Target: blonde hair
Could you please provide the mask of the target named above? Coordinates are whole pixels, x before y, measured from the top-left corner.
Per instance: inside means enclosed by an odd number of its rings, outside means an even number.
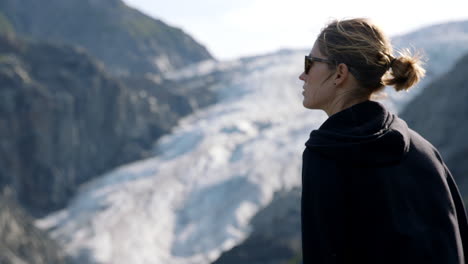
[[[413,56],[409,51],[401,52],[397,58],[392,55],[392,47],[388,39],[379,27],[374,24],[369,20],[364,18],[357,18],[346,20],[336,20],[330,23],[322,30],[317,39],[319,46],[320,52],[336,64],[342,63],[346,64],[351,73],[366,90],[365,93],[370,94],[383,89],[385,85],[394,86],[396,91],[407,90],[419,81],[424,76],[425,71],[421,65],[420,56]]]

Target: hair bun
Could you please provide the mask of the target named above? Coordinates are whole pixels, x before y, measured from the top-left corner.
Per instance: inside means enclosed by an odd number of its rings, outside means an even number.
[[[395,57],[390,61],[389,66],[391,70],[384,79],[383,81],[385,85],[394,86],[396,91],[407,90],[416,84],[425,75],[425,71],[421,65],[422,63],[419,56],[415,56],[411,55],[409,51],[405,50],[399,57]]]

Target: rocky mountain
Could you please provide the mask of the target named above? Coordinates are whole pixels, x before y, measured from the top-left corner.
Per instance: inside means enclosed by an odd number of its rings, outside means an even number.
[[[195,77],[181,82],[163,79],[154,73],[159,71],[148,69],[154,74],[135,74],[122,76],[118,78],[110,76],[104,66],[82,48],[66,44],[55,43],[50,39],[46,42],[17,36],[9,19],[3,12],[5,6],[13,7],[17,4],[18,12],[27,11],[31,14],[23,14],[26,21],[22,26],[40,31],[35,26],[45,22],[33,15],[34,11],[45,12],[41,6],[32,11],[12,1],[0,1],[0,189],[9,189],[8,195],[0,194],[0,263],[10,264],[37,263],[69,263],[56,243],[49,239],[46,233],[36,228],[30,215],[39,216],[64,206],[81,184],[114,167],[149,155],[154,141],[173,127],[181,117],[199,108],[215,102],[216,98],[211,91],[213,84],[218,81],[217,76],[204,80],[199,80]],[[131,9],[135,17],[153,24],[157,23]],[[183,64],[197,60],[193,54],[186,54]],[[175,36],[191,39],[174,29]],[[15,16],[15,23],[21,22],[20,16]],[[187,47],[198,48],[188,41]],[[13,12],[6,13],[11,17]]]
[[[213,102],[215,98],[210,92],[210,83],[216,82],[215,78],[184,85],[169,80],[163,81],[150,76],[128,77],[123,80],[116,79],[107,74],[104,68],[83,49],[71,46],[23,40],[0,35],[0,186],[8,185],[14,189],[21,204],[34,214],[42,214],[62,207],[80,184],[111,168],[146,156],[154,140],[171,129],[180,117],[203,105]],[[188,88],[192,95],[201,94],[202,96],[187,98],[184,93]]]
[[[127,6],[120,0],[49,0],[45,1],[27,0],[1,0],[0,5],[0,10],[10,22],[17,34],[51,42],[59,42],[79,45],[87,49],[91,55],[104,62],[110,71],[115,74],[138,73],[138,74],[167,72],[193,63],[212,58],[206,48],[198,43],[194,39],[178,28],[172,27],[159,20],[151,18],[134,9]]]
[[[465,139],[468,134],[468,126],[467,122],[468,110],[468,105],[467,101],[468,95],[468,54],[465,54],[455,65],[450,71],[433,82],[426,87],[423,93],[416,97],[404,110],[401,115],[408,123],[410,127],[422,135],[438,148],[457,182],[461,192],[464,197],[466,205],[468,205],[468,141]]]
[[[29,263],[40,264],[61,264],[72,263],[62,253],[61,249],[55,242],[48,238],[44,232],[36,228],[33,224],[33,220],[14,200],[10,191],[6,188],[0,195],[0,263],[5,264],[25,264]]]
[[[94,60],[81,49],[33,42],[29,42],[0,37],[0,82],[1,104],[0,108],[1,154],[0,183],[11,186],[17,192],[18,198],[23,205],[32,211],[52,210],[63,204],[65,197],[71,195],[74,185],[85,180],[87,175],[100,171],[122,158],[118,154],[124,147],[123,143],[128,113],[125,101],[127,97],[124,87],[106,75]],[[112,133],[103,138],[98,135],[103,132]]]

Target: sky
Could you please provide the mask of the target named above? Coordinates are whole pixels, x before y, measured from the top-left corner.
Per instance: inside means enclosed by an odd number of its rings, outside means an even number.
[[[451,21],[468,20],[468,0],[439,0],[435,1],[421,0],[397,0],[389,1],[367,0],[342,1],[284,0],[154,0],[123,0],[126,4],[137,9],[146,14],[159,19],[168,24],[182,29],[207,48],[212,55],[221,60],[228,60],[240,57],[264,54],[285,48],[311,48],[319,31],[330,21],[335,18],[340,19],[359,17],[367,17],[376,22],[388,35],[392,36],[410,32],[424,26]]]

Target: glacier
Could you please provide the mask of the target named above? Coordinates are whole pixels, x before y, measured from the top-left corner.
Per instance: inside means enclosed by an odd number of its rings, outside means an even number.
[[[180,121],[172,133],[163,137],[155,143],[153,157],[121,166],[82,186],[68,207],[36,221],[37,225],[48,232],[65,248],[66,252],[81,263],[125,264],[129,263],[192,264],[207,264],[213,262],[222,252],[231,248],[242,241],[250,232],[249,221],[252,216],[271,201],[275,192],[300,186],[301,155],[310,131],[319,127],[326,119],[325,112],[305,110],[302,105],[302,82],[298,78],[303,68],[303,58],[308,50],[284,50],[277,53],[225,62],[208,61],[168,75],[170,78],[179,79],[201,76],[209,77],[212,72],[222,72],[226,78],[216,89],[219,98],[218,103],[198,111]],[[389,91],[389,98],[381,101],[396,112],[408,99],[403,100],[401,96]]]

